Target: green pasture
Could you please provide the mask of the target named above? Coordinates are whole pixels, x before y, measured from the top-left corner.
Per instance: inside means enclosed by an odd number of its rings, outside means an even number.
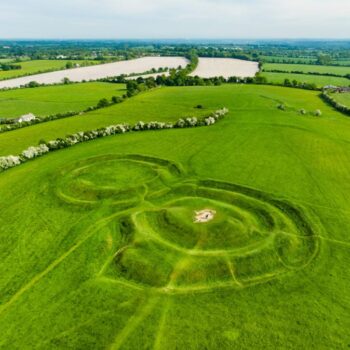
[[[263,67],[266,70],[278,70],[287,72],[298,71],[305,73],[335,74],[344,76],[350,73],[350,67],[327,66],[318,65],[296,64],[283,64],[269,63],[265,63]]]
[[[316,59],[315,58],[307,57],[299,57],[279,56],[268,56],[262,55],[258,57],[265,62],[270,62],[272,61],[281,62],[281,64],[286,61],[289,62],[294,62],[296,61],[300,63],[301,64],[309,64],[316,61]]]
[[[57,120],[35,125],[0,134],[0,155],[4,155],[20,151],[32,145],[36,145],[42,139],[50,140],[65,136],[76,132],[95,129],[113,124],[124,123],[124,122],[135,123],[139,121],[177,121],[179,118],[193,116],[205,116],[217,109],[223,107],[224,100],[217,101],[217,96],[209,97],[205,94],[206,88],[198,88],[189,89],[167,88],[159,88],[155,90],[143,93],[124,102],[116,105],[81,115]],[[204,108],[200,109],[195,108],[198,104],[202,104]],[[233,91],[227,88],[226,91]]]
[[[53,70],[60,70],[65,69],[68,62],[72,62],[74,64],[87,64],[91,65],[100,63],[96,61],[73,60],[75,61],[69,60],[32,60],[30,61],[26,61],[17,63],[21,66],[21,70],[0,71],[0,80],[14,78],[26,75],[35,74],[41,72]]]
[[[331,95],[336,101],[346,106],[350,107],[350,93],[335,93]]]
[[[0,58],[0,63],[7,63],[13,61],[13,59],[4,58]]]
[[[344,86],[350,86],[350,80],[346,78],[340,77],[327,76],[323,76],[304,74],[282,73],[264,72],[260,75],[266,77],[269,82],[280,84],[283,84],[284,80],[287,79],[291,81],[295,80],[302,83],[316,84],[317,87],[322,87],[327,85]]]
[[[350,120],[324,103],[314,91],[259,85],[225,85],[218,87],[188,87],[162,88],[144,93],[121,104],[84,116],[46,123],[0,135],[0,149],[3,154],[14,153],[42,138],[52,139],[80,129],[85,130],[115,122],[143,120],[172,120],[185,115],[200,115],[223,106],[230,108],[230,113],[214,126],[195,128],[139,132],[103,138],[52,153],[0,174],[0,291],[0,349],[288,349],[346,349],[350,343],[349,331],[350,231]],[[203,209],[215,210],[214,220],[205,223],[194,223],[195,212]],[[322,109],[323,117],[313,117],[311,111]],[[276,107],[283,103],[287,107],[284,112]],[[203,111],[193,108],[200,103],[204,105]],[[308,115],[300,115],[301,108],[307,109]]]
[[[335,63],[341,65],[343,65],[350,66],[350,60],[348,59],[339,59],[334,62]]]
[[[4,91],[0,91],[0,118],[8,118],[17,117],[31,112],[37,116],[45,116],[53,114],[62,113],[69,111],[80,111],[92,106],[96,106],[99,100],[103,98],[109,99],[113,96],[122,96],[125,92],[125,86],[122,84],[112,84],[106,83],[95,82],[91,83],[84,83],[32,88],[20,89]]]

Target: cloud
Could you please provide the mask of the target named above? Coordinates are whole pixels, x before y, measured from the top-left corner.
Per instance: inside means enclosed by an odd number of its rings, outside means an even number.
[[[0,37],[20,37],[63,38],[67,37],[96,38],[131,38],[152,37],[163,38],[167,37],[178,38],[211,38],[216,37],[229,38],[268,37],[272,38],[279,37],[349,37],[350,29],[350,11],[349,0],[295,0],[291,1],[275,0],[91,0],[62,0],[53,2],[45,0],[2,0],[0,19],[2,24],[0,28]]]

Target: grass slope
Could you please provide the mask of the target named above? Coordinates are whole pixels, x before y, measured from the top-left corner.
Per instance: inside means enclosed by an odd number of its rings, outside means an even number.
[[[143,108],[143,116],[151,116],[154,105],[159,107],[158,115],[163,115],[162,106],[168,106],[165,115],[176,115],[182,104],[183,111],[201,101],[209,108],[220,104],[229,107],[231,112],[224,120],[212,127],[127,134],[98,140],[53,153],[0,175],[1,220],[0,285],[0,348],[75,349],[175,349],[267,349],[344,349],[350,342],[348,335],[350,302],[349,295],[350,204],[349,165],[350,120],[324,105],[315,92],[266,86],[177,87],[157,90],[131,100],[117,108]],[[192,224],[192,211],[203,206],[216,208],[218,214],[212,223],[202,226]],[[324,110],[323,117],[301,116],[296,112],[300,108]],[[275,107],[280,101],[289,106],[284,113]],[[18,140],[7,140],[15,150]]]
[[[0,80],[13,78],[18,77],[25,75],[33,74],[50,70],[60,70],[65,69],[67,62],[71,62],[74,64],[87,64],[91,65],[100,63],[97,61],[90,61],[76,60],[72,61],[66,60],[32,60],[30,61],[20,62],[17,64],[21,66],[21,70],[0,71]]]
[[[350,86],[350,80],[346,78],[339,77],[325,76],[320,76],[304,74],[282,73],[263,72],[261,75],[267,78],[268,81],[274,83],[283,84],[285,79],[289,79],[290,81],[295,80],[299,82],[310,83],[314,83],[318,87],[322,87],[327,85],[344,86]]]
[[[325,66],[318,65],[294,64],[282,64],[270,63],[266,63],[263,68],[267,70],[278,70],[288,72],[296,71],[300,71],[306,73],[314,73],[314,72],[322,74],[330,73],[333,74],[341,75],[346,76],[344,75],[350,74],[350,67]]]
[[[19,89],[7,91],[0,91],[0,118],[8,118],[17,117],[27,113],[33,113],[38,116],[43,116],[70,111],[80,111],[85,109],[90,106],[95,106],[101,98],[105,98],[109,99],[113,96],[122,96],[125,92],[125,86],[122,84],[97,83],[86,83],[66,85],[41,87],[33,89]]]

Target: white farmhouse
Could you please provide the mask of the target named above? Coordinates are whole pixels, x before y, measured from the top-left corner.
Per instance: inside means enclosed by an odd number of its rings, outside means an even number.
[[[34,114],[30,113],[29,114],[23,115],[20,117],[16,119],[15,118],[15,122],[18,122],[19,123],[32,121],[36,119],[36,116]]]

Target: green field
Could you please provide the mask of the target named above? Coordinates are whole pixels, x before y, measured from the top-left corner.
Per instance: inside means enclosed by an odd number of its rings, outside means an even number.
[[[350,107],[350,93],[336,93],[331,96],[336,100],[336,101],[346,106]]]
[[[265,62],[272,62],[270,61],[277,62],[298,62],[301,64],[309,64],[313,62],[317,62],[315,58],[305,57],[299,57],[279,56],[267,56],[261,55],[260,54],[259,59]]]
[[[81,115],[40,124],[0,134],[0,156],[18,152],[32,145],[37,145],[39,141],[43,139],[50,140],[80,131],[95,129],[113,124],[126,122],[135,123],[140,120],[145,121],[175,121],[182,117],[193,116],[204,116],[221,107],[225,99],[217,101],[216,95],[211,98],[201,93],[206,88],[195,88],[191,89],[159,89],[141,94],[120,104]],[[194,108],[199,104],[203,104],[205,108],[201,109]],[[176,91],[177,96],[174,100],[174,92]],[[226,91],[231,91],[228,87]]]
[[[2,58],[0,58],[0,63],[7,63],[13,61],[12,59]]]
[[[350,73],[350,67],[325,66],[319,65],[296,64],[281,64],[269,63],[265,63],[263,67],[266,71],[272,70],[276,70],[288,72],[297,71],[301,72],[306,73],[335,74],[344,76]]]
[[[350,343],[349,330],[350,244],[350,174],[350,120],[322,102],[317,92],[262,85],[224,85],[219,87],[188,87],[162,88],[144,93],[123,103],[90,115],[45,123],[0,135],[1,154],[18,153],[20,149],[42,138],[53,138],[80,129],[85,130],[112,122],[144,120],[173,120],[184,115],[204,114],[225,105],[231,111],[222,121],[211,127],[140,132],[104,138],[55,152],[0,174],[1,221],[0,230],[0,311],[0,349],[310,349],[346,349]],[[217,211],[212,222],[198,224],[193,222],[195,211],[206,208]],[[298,112],[301,107],[310,112],[321,108],[323,117],[301,116]],[[201,102],[206,108],[200,111],[192,108]],[[276,108],[280,103],[286,104],[286,112]]]
[[[336,60],[334,63],[341,65],[343,65],[350,66],[350,60],[348,59],[338,59],[340,60]]]
[[[8,118],[17,117],[31,112],[37,116],[43,116],[70,111],[80,111],[97,104],[100,99],[105,98],[109,99],[113,96],[122,96],[125,92],[125,86],[122,84],[114,84],[94,82],[94,83],[73,84],[65,85],[41,87],[33,89],[20,89],[5,91],[0,91],[0,118]]]
[[[312,84],[313,82],[316,86],[320,88],[327,85],[344,86],[350,86],[350,80],[346,78],[339,77],[325,76],[321,76],[304,74],[278,73],[264,72],[260,75],[266,77],[268,81],[274,83],[283,84],[284,80],[288,79],[291,81],[295,80],[302,83],[308,83]]]
[[[74,64],[81,64],[79,65],[87,64],[91,65],[100,63],[97,61],[86,61],[76,60],[72,61],[66,60],[33,60],[27,61],[17,63],[21,66],[21,70],[0,71],[0,80],[14,78],[26,75],[35,74],[41,72],[49,71],[54,70],[60,70],[65,69],[67,62],[71,62]]]

